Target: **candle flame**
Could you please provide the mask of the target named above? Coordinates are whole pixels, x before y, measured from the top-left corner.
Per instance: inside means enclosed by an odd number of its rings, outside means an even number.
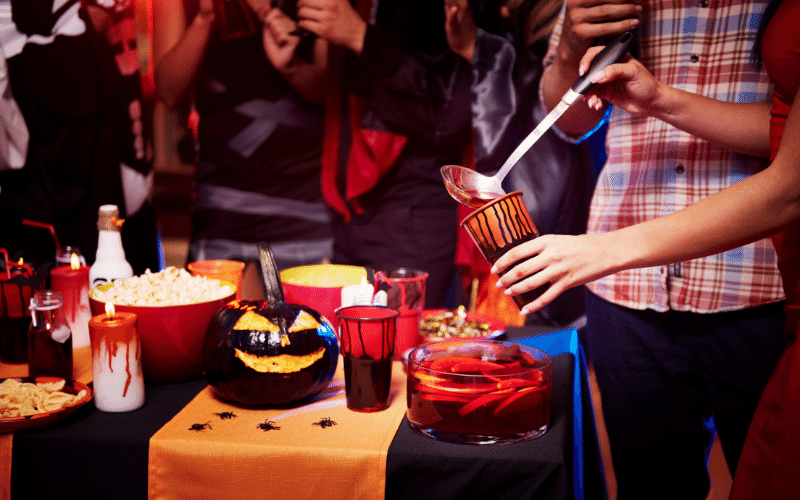
[[[24,263],[23,258],[21,257],[18,262],[19,265],[23,265]]]
[[[115,308],[113,304],[109,302],[105,303],[105,310],[107,315],[111,318],[113,318],[115,314]]]
[[[72,252],[70,260],[70,265],[72,270],[76,270],[80,268],[81,266],[80,260],[77,254]]]

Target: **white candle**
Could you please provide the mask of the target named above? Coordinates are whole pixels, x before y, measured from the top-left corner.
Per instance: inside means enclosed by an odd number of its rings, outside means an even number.
[[[144,382],[141,367],[141,345],[137,325],[137,316],[133,313],[113,311],[113,306],[107,305],[107,313],[95,316],[89,322],[89,332],[92,344],[94,403],[99,410],[109,412],[125,412],[140,408],[145,403]]]
[[[362,277],[362,281],[360,284],[348,285],[342,287],[341,294],[341,307],[344,307],[356,305],[370,305],[372,300],[373,286],[367,282],[366,277]]]
[[[387,300],[388,296],[386,291],[380,290],[373,296],[372,301],[372,305],[387,306]]]

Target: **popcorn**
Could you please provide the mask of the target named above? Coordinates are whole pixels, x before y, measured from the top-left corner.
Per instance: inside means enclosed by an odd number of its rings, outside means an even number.
[[[234,293],[234,287],[224,284],[219,280],[202,276],[193,276],[186,270],[173,267],[169,267],[159,272],[153,274],[148,268],[143,275],[130,278],[118,279],[105,292],[98,289],[92,290],[93,298],[101,302],[109,302],[116,305],[135,306],[168,306],[194,304],[220,299]]]

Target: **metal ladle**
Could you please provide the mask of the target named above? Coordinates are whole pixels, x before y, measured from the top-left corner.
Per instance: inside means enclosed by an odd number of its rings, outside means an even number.
[[[478,208],[490,201],[506,194],[500,184],[511,169],[528,150],[557,120],[568,108],[595,85],[591,80],[595,75],[606,67],[619,61],[628,52],[635,40],[635,32],[629,31],[618,36],[595,57],[588,71],[574,82],[570,90],[564,95],[559,103],[515,149],[497,173],[492,176],[487,176],[465,167],[454,165],[448,165],[441,168],[441,173],[447,189],[451,196],[459,202],[473,208]]]

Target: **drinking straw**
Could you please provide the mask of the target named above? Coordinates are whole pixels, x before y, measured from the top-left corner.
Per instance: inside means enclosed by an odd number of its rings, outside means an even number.
[[[5,277],[0,276],[4,281],[10,280],[12,275],[11,271],[12,267],[20,269],[24,277],[31,277],[34,273],[33,268],[27,264],[14,262],[9,259],[8,253],[5,248],[0,248],[0,254],[2,254],[5,266]]]
[[[22,223],[29,226],[38,227],[44,229],[48,229],[52,235],[55,245],[57,254],[61,254],[61,247],[57,236],[53,226],[49,224],[44,223],[30,220],[26,219],[23,219]]]

